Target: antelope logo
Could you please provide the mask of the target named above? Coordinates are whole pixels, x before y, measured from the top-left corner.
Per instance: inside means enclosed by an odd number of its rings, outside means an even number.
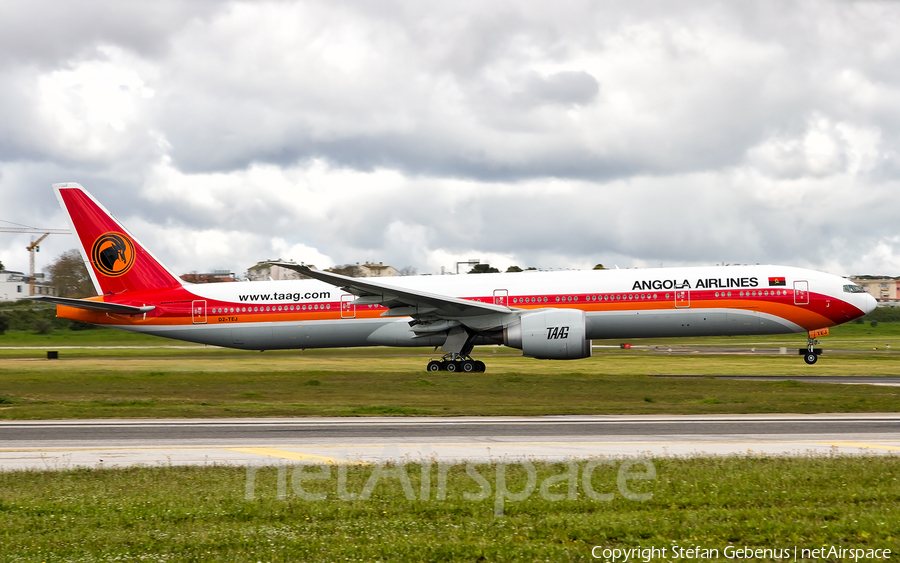
[[[96,269],[101,273],[110,277],[115,277],[123,275],[132,267],[135,257],[134,245],[125,234],[114,232],[108,232],[98,237],[92,246],[91,255],[91,260]]]

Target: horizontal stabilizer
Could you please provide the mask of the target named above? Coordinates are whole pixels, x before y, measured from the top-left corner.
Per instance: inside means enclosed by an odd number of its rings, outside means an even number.
[[[76,308],[91,310],[96,310],[119,314],[132,315],[144,314],[155,309],[155,306],[144,306],[138,307],[120,304],[102,302],[87,300],[47,296],[26,297],[32,300],[46,302]]]

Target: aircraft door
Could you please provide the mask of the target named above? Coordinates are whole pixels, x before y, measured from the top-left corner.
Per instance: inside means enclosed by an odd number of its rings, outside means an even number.
[[[341,297],[341,318],[345,318],[350,319],[355,318],[355,305],[353,302],[357,296],[350,294],[343,294]]]
[[[508,306],[508,290],[504,289],[495,289],[493,293],[493,303],[499,305]]]
[[[809,286],[808,281],[794,281],[794,305],[809,305]]]
[[[690,308],[690,290],[676,290],[674,294],[675,296],[675,304],[676,308]]]
[[[207,319],[206,300],[194,300],[192,303],[192,318],[193,324],[207,324]]]

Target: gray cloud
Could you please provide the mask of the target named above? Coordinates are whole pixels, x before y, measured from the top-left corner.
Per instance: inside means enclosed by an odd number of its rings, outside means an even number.
[[[861,102],[842,97],[841,75],[851,68],[867,81],[871,63],[852,49],[835,48],[833,35],[805,25],[785,33],[784,42],[776,43],[762,21],[747,27],[744,14],[679,5],[679,20],[665,10],[638,23],[616,12],[601,26],[601,8],[576,21],[549,17],[539,9],[510,16],[510,8],[465,14],[438,25],[433,14],[401,11],[368,21],[354,13],[336,29],[307,23],[335,23],[328,12],[313,8],[286,13],[286,19],[296,18],[297,35],[260,43],[252,36],[226,36],[212,29],[186,40],[198,56],[178,57],[160,116],[177,165],[193,171],[240,169],[255,161],[283,165],[314,157],[357,168],[394,167],[417,174],[435,174],[497,180],[542,176],[604,179],[639,173],[679,173],[739,164],[749,149],[768,138],[801,127],[816,112],[841,120],[859,112]],[[795,23],[809,19],[800,6],[780,18]],[[888,43],[881,57],[892,62],[897,50]],[[577,69],[538,72],[536,67],[570,67],[575,62]],[[865,41],[864,30],[851,26],[858,41]],[[571,103],[581,106],[579,115],[569,116]],[[423,27],[435,32],[427,36],[413,31]],[[262,16],[259,25],[275,25]],[[841,17],[826,10],[826,18]]]
[[[541,104],[546,103],[568,105],[584,105],[592,102],[596,97],[599,91],[599,85],[596,79],[588,73],[583,71],[563,71],[546,76],[534,75],[529,78],[527,90],[521,94],[531,104]]]
[[[222,7],[222,3],[206,0],[184,2],[173,0],[134,3],[109,0],[87,0],[76,2],[57,2],[50,0],[36,0],[25,3],[7,2],[0,4],[0,65],[10,66],[31,65],[46,69],[55,69],[71,60],[94,56],[97,46],[105,44],[117,45],[148,57],[158,57],[166,52],[172,35],[194,21],[203,20]]]

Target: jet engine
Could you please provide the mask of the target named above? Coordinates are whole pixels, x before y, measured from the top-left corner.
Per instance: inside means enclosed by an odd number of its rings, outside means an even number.
[[[578,359],[591,357],[591,342],[586,338],[585,315],[583,311],[571,309],[545,309],[522,315],[519,320],[504,329],[503,340],[505,345],[522,350],[525,356],[540,359]]]

